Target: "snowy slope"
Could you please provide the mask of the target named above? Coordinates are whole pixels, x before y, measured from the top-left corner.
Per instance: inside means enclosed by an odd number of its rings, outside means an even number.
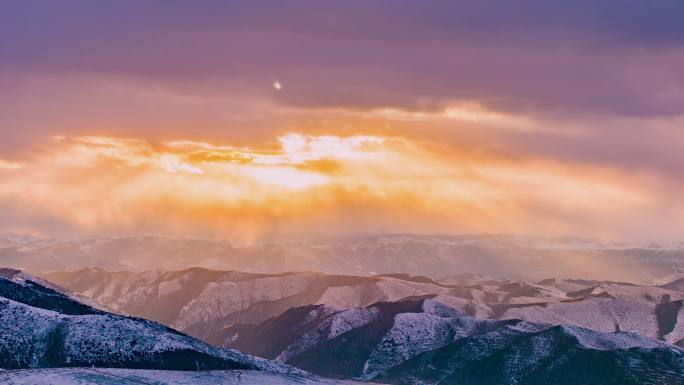
[[[561,383],[565,385],[603,385],[680,384],[684,383],[683,353],[680,349],[628,333],[598,333],[575,327],[557,326],[540,331],[521,330],[510,324],[486,333],[472,335],[455,341],[441,348],[421,354],[384,373],[377,380],[407,384],[473,384],[504,385],[515,384],[538,385]]]
[[[53,368],[49,369],[19,370],[13,371],[0,371],[0,383],[10,385],[87,385],[104,384],[108,385],[119,384],[179,385],[212,385],[216,384],[233,385],[341,385],[361,384],[353,381],[334,380],[309,377],[290,376],[259,371],[234,370],[230,371],[204,371],[200,372],[182,371],[170,371],[148,370],[97,368]]]
[[[298,374],[303,372],[282,364],[250,356],[233,350],[214,347],[155,322],[112,314],[87,306],[66,295],[39,284],[29,276],[20,274],[9,274],[5,271],[4,277],[0,277],[0,368],[14,369],[71,366],[87,366],[186,370],[209,369],[242,369],[265,370],[273,373]]]
[[[620,379],[615,384],[637,384],[650,383],[675,384],[684,383],[684,349],[631,333],[601,333],[573,326],[555,326],[518,320],[482,320],[467,316],[430,298],[414,298],[398,302],[376,304],[366,308],[334,311],[321,305],[290,310],[281,316],[252,327],[235,327],[231,345],[252,353],[268,356],[325,376],[417,384],[443,383],[490,384],[531,384],[554,383],[553,379],[569,379],[568,384],[602,384],[609,380]],[[581,369],[578,364],[591,365],[594,359],[602,365],[596,371]],[[481,371],[479,375],[472,374],[474,370]]]

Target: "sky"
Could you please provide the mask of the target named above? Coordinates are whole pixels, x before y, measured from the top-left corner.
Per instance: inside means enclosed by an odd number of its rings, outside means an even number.
[[[629,241],[681,242],[684,231],[684,4],[681,0],[467,1],[127,1],[9,1],[0,4],[0,231],[45,234],[168,234],[241,237],[251,239],[286,233],[329,232],[513,233],[580,236]]]

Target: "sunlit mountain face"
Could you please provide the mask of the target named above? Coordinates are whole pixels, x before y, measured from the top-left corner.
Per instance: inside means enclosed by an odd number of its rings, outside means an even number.
[[[620,384],[684,384],[684,1],[406,0],[285,1],[231,0],[168,1],[5,0],[0,7],[0,383],[35,384],[121,382],[299,384],[375,382],[393,384]]]

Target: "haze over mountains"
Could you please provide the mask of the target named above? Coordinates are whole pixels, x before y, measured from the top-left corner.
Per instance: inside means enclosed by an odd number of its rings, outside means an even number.
[[[669,274],[684,272],[684,244],[673,245],[608,243],[568,237],[560,238],[504,235],[471,235],[451,236],[404,234],[381,235],[318,235],[278,238],[249,245],[220,241],[154,236],[145,237],[93,238],[66,240],[25,236],[5,236],[0,238],[0,264],[16,267],[37,274],[53,271],[75,270],[85,267],[96,267],[112,271],[180,270],[195,266],[219,270],[233,270],[262,273],[278,273],[290,271],[313,271],[331,274],[364,275],[410,272],[415,275],[423,275],[438,279],[465,272],[505,278],[519,276],[537,280],[552,277],[624,281],[646,284]]]

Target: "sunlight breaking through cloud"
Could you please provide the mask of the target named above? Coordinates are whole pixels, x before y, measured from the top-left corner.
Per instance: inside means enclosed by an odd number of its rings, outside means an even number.
[[[463,153],[435,143],[414,141],[406,138],[365,135],[336,136],[290,133],[261,144],[240,146],[193,141],[152,142],[138,139],[86,136],[54,138],[51,146],[23,161],[22,167],[6,167],[1,175],[0,204],[11,207],[23,207],[22,215],[35,223],[49,222],[46,218],[59,218],[58,223],[78,231],[122,231],[151,227],[183,232],[246,232],[253,234],[283,228],[307,231],[323,226],[341,231],[384,229],[420,231],[514,231],[519,228],[552,233],[582,233],[583,228],[591,229],[593,236],[603,235],[595,229],[603,228],[608,236],[634,231],[623,218],[629,214],[653,211],[662,198],[641,181],[660,183],[656,176],[627,174],[616,170],[533,158],[512,159],[501,156]]]

